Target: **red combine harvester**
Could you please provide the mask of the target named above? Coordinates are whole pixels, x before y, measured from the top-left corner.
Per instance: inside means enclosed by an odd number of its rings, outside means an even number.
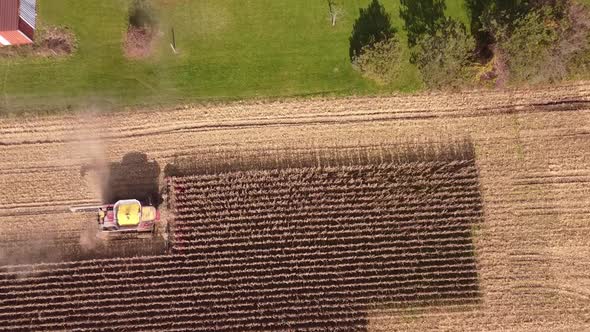
[[[153,232],[155,225],[160,220],[160,214],[156,207],[150,205],[144,206],[136,199],[118,200],[115,204],[111,204],[99,206],[90,206],[70,207],[70,211],[75,212],[83,212],[98,211],[98,231],[105,233],[112,233],[133,232],[138,233]]]

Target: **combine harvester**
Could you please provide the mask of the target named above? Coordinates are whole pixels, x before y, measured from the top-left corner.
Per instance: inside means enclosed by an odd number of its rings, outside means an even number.
[[[111,204],[96,206],[84,206],[70,207],[70,212],[90,212],[97,211],[98,215],[97,218],[99,235],[106,235],[122,233],[135,233],[153,235],[156,223],[160,220],[160,214],[156,207],[150,205],[142,206],[139,200],[133,199],[118,200],[115,204]]]

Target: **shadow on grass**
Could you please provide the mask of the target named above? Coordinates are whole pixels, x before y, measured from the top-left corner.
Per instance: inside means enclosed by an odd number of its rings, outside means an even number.
[[[359,16],[353,26],[353,30],[349,39],[349,56],[351,61],[361,53],[363,47],[369,46],[392,37],[396,32],[395,28],[391,26],[391,20],[389,15],[381,3],[377,0],[373,0],[367,8],[361,9],[359,11]]]
[[[405,26],[408,36],[408,42],[410,46],[415,46],[418,40],[422,35],[426,34],[433,35],[441,26],[445,20],[445,13],[446,5],[444,0],[401,0],[400,16],[404,21]]]

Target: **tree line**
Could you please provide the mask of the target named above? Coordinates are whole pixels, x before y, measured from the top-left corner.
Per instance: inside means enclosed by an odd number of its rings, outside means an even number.
[[[572,0],[466,0],[466,9],[469,14],[469,28],[462,22],[445,14],[446,4],[444,0],[401,0],[400,17],[403,21],[410,53],[409,59],[419,70],[426,85],[431,88],[455,88],[477,83],[503,85],[509,82],[524,83],[552,82],[564,79],[573,71],[583,69],[590,73],[590,16],[586,8]],[[360,9],[359,16],[354,24],[350,39],[349,55],[353,65],[366,76],[382,83],[388,83],[395,79],[404,60],[399,33],[391,24],[391,18],[379,0],[372,0],[368,7]]]

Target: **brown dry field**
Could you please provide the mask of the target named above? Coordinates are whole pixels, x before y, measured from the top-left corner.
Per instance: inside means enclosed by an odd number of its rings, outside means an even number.
[[[10,255],[16,247],[36,246],[47,249],[59,244],[67,247],[55,255],[45,255],[43,259],[58,260],[84,256],[80,244],[80,233],[93,218],[93,214],[75,215],[66,211],[69,205],[101,202],[99,186],[89,175],[81,176],[81,168],[104,157],[106,162],[119,162],[130,152],[144,153],[160,167],[159,181],[163,182],[165,167],[179,157],[205,158],[214,155],[339,147],[371,147],[429,143],[467,137],[474,142],[484,205],[484,220],[474,236],[482,300],[477,306],[430,306],[422,308],[384,308],[371,312],[369,329],[375,331],[441,330],[580,331],[590,327],[590,81],[560,86],[527,90],[476,91],[453,94],[438,93],[390,97],[298,100],[189,107],[172,110],[101,114],[97,109],[74,115],[0,119],[0,260],[5,264],[25,262]]]

